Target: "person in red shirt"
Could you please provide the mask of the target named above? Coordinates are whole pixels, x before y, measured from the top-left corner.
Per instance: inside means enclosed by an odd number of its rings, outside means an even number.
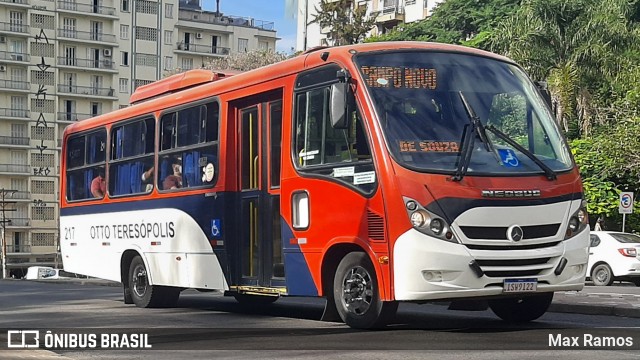
[[[99,169],[98,172],[98,176],[92,180],[90,188],[91,194],[96,198],[103,198],[106,192],[106,183],[104,177],[104,169]]]

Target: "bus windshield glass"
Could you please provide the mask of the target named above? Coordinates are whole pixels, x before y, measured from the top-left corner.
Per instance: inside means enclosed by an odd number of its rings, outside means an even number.
[[[403,51],[356,55],[356,60],[360,73],[372,99],[389,148],[394,159],[403,166],[419,171],[453,174],[460,171],[458,164],[464,162],[464,172],[468,175],[526,175],[565,171],[572,168],[573,163],[564,139],[539,92],[520,68],[512,64],[484,57],[454,53],[445,53],[418,51]]]

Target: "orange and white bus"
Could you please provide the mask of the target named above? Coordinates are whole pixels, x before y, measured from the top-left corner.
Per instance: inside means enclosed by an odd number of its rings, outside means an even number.
[[[453,308],[466,307],[470,301],[508,321],[532,321],[545,313],[555,292],[583,288],[589,245],[588,223],[581,181],[570,151],[540,92],[519,66],[503,56],[465,47],[419,42],[391,42],[316,49],[280,63],[236,75],[194,69],[138,88],[131,97],[131,106],[70,125],[64,130],[61,189],[61,248],[66,271],[122,282],[125,302],[142,307],[175,306],[182,289],[221,290],[242,302],[266,304],[284,296],[326,296],[325,319],[338,318],[355,328],[379,327],[391,319],[399,303],[451,299]]]

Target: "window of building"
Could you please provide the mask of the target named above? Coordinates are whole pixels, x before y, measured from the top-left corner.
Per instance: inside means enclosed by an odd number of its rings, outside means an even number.
[[[84,135],[74,136],[68,141],[66,149],[66,195],[68,200],[79,200],[95,198],[96,197],[92,192],[92,184],[97,190],[102,190],[107,185],[100,181],[99,176],[104,180],[106,153],[106,130],[101,129]]]
[[[54,140],[54,128],[52,127],[38,126],[31,126],[31,138],[35,140],[46,140],[50,141]]]
[[[32,180],[31,183],[31,192],[34,194],[50,194],[54,193],[55,189],[55,183],[54,181]]]
[[[219,108],[217,102],[210,102],[174,112],[165,113],[161,118],[160,133],[159,175],[158,184],[159,189],[164,190],[212,185],[214,184],[218,157],[218,126]]]
[[[119,91],[122,93],[128,93],[129,91],[129,79],[125,78],[120,78],[119,81]]]
[[[269,49],[269,45],[267,41],[259,41],[258,44],[259,50],[266,51]]]
[[[55,216],[54,207],[46,206],[33,206],[32,209],[32,219],[35,220],[40,220],[44,221],[49,220],[55,220]]]
[[[55,246],[55,233],[44,233],[34,232],[33,234],[32,232],[32,237],[31,242],[32,246]]]
[[[121,0],[121,11],[124,12],[129,12],[130,10],[130,0]]]
[[[173,18],[173,4],[166,3],[165,6],[165,17],[168,18]]]
[[[121,65],[124,66],[129,66],[129,56],[128,52],[124,51],[121,51]]]
[[[158,12],[159,3],[155,1],[143,0],[136,0],[135,2],[136,12],[140,13],[156,15]]]
[[[135,35],[137,40],[156,41],[157,41],[158,35],[158,29],[156,28],[145,27],[137,26],[135,29]]]
[[[181,68],[184,70],[188,70],[193,69],[193,58],[182,58],[182,64]]]
[[[172,40],[173,35],[173,31],[167,30],[165,30],[164,33],[164,43],[167,45],[172,45],[173,43],[173,38]]]
[[[115,126],[111,129],[111,159],[109,167],[109,184],[108,188],[110,196],[120,196],[134,194],[149,193],[153,188],[155,120],[152,116],[147,118]]]
[[[240,38],[238,40],[238,52],[247,52],[248,50],[248,39]]]
[[[120,24],[120,38],[123,39],[129,39],[129,25]]]
[[[164,61],[164,70],[173,70],[173,57],[169,56],[165,56]]]

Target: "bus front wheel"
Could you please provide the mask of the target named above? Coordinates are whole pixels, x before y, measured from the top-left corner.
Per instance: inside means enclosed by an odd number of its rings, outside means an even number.
[[[348,325],[353,328],[365,329],[383,327],[395,314],[398,306],[397,302],[385,302],[380,299],[378,285],[375,271],[367,255],[362,252],[353,252],[346,255],[339,264],[334,277],[333,292],[335,304],[341,319]]]
[[[535,320],[544,314],[551,304],[553,297],[553,292],[547,292],[549,293],[544,293],[526,296],[497,299],[489,301],[489,306],[496,315],[507,322],[526,322]]]
[[[129,287],[131,299],[135,305],[142,308],[153,307],[171,307],[175,306],[180,294],[180,288],[168,287],[153,285],[149,284],[149,278],[147,270],[141,257],[136,255],[131,262],[129,270]]]

